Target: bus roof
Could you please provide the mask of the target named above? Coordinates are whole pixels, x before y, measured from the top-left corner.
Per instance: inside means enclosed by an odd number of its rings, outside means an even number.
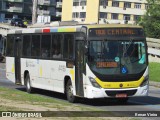
[[[126,24],[84,24],[82,25],[66,26],[52,27],[54,26],[43,27],[29,28],[13,29],[8,31],[8,34],[16,34],[31,33],[47,33],[62,32],[80,32],[82,27],[85,27],[89,29],[92,28],[142,28],[141,26]]]
[[[62,32],[73,32],[80,31],[80,28],[83,26],[61,26],[59,27],[46,27],[42,28],[44,27],[40,28],[39,27],[37,28],[28,28],[14,29],[8,31],[8,34],[16,34],[31,33],[47,33]]]

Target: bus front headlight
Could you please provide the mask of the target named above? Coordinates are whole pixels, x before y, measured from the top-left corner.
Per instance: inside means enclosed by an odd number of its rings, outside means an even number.
[[[89,79],[92,85],[93,86],[97,88],[101,88],[99,84],[98,84],[94,78],[90,77],[89,78]]]
[[[142,87],[148,84],[149,84],[149,75],[147,75],[143,81],[140,86]]]

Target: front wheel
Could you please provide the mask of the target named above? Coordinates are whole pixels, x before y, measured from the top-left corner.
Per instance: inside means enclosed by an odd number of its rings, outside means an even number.
[[[30,78],[29,74],[27,74],[25,79],[26,85],[26,90],[28,93],[32,93],[33,92],[33,88],[31,87]]]
[[[76,102],[76,98],[73,94],[73,87],[71,81],[69,80],[66,85],[66,92],[67,100],[72,103]]]

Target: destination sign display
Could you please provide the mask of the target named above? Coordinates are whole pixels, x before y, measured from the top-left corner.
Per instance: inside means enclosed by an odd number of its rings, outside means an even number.
[[[112,36],[138,36],[136,37],[144,36],[144,33],[142,29],[140,28],[93,28],[89,29],[89,36],[92,37],[99,37],[110,36],[114,37]]]
[[[116,62],[97,62],[96,65],[97,68],[107,68],[118,67],[118,63]]]

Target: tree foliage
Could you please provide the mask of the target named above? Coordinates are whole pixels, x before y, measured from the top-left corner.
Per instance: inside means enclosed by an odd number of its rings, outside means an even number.
[[[139,24],[143,26],[146,34],[148,38],[149,37],[156,38],[160,38],[160,0],[147,0],[148,2],[149,7],[148,8],[145,15],[144,15]]]

